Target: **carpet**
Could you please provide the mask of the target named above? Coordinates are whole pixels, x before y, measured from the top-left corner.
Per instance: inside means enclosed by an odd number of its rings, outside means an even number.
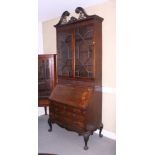
[[[82,136],[77,136],[79,135],[75,132],[68,131],[63,128],[62,128],[55,124],[53,124],[53,130],[52,132],[48,132],[49,127],[47,122],[48,120],[48,115],[43,115],[38,117],[38,152],[41,153],[60,155],[116,155],[116,141],[103,136],[102,138],[99,138],[98,134],[94,133],[89,139],[88,144],[89,149],[87,151],[83,149],[84,145],[84,141]]]

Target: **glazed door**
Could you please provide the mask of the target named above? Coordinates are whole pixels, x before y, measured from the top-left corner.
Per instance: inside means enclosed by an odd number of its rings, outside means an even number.
[[[38,56],[38,95],[41,99],[42,98],[49,96],[51,91],[51,87],[50,74],[50,69],[49,58],[40,56]]]
[[[90,26],[86,26],[80,27],[75,30],[75,77],[86,78],[94,78],[94,53],[93,38],[94,34],[93,27],[91,24]]]
[[[57,35],[57,46],[58,52],[57,50],[58,57],[57,62],[58,60],[58,66],[57,64],[58,70],[58,76],[72,77],[73,76],[72,65],[72,59],[73,61],[72,54],[72,32],[70,31],[64,31],[62,32],[58,32]]]
[[[84,26],[73,29],[69,31],[57,32],[57,36],[58,62],[58,76],[63,76],[71,78],[94,78],[94,43],[93,45],[94,34],[93,25],[86,25],[88,26]]]

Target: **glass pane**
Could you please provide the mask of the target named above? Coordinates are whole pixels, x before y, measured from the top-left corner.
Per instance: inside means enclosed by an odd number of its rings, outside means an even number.
[[[50,78],[49,65],[49,61],[48,59],[46,60],[42,60],[40,61],[39,59],[38,64],[38,96],[41,97],[49,96],[51,91],[50,87],[50,83],[48,82],[50,82]]]
[[[58,49],[58,75],[61,76],[66,76],[71,77],[72,75],[72,53],[71,48],[72,50],[71,45],[72,42],[71,38],[72,40],[71,36],[72,37],[71,33],[67,32],[58,32],[58,45],[57,43]]]
[[[81,77],[92,78],[94,77],[93,68],[93,54],[94,56],[93,49],[93,26],[86,26],[88,27],[83,27],[76,29],[75,34],[75,77]]]
[[[38,65],[38,80],[40,81],[49,80],[50,79],[49,66],[49,61],[47,60],[43,60],[39,62]]]

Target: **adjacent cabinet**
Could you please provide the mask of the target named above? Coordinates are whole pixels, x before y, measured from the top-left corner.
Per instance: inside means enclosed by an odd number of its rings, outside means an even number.
[[[78,134],[83,136],[85,144],[83,149],[88,150],[88,144],[89,136],[92,135],[95,130],[99,129],[99,137],[103,137],[101,133],[103,128],[102,119],[102,24],[103,18],[96,15],[88,16],[83,8],[77,7],[75,11],[79,16],[76,18],[72,16],[70,18],[70,13],[66,10],[62,15],[60,21],[55,25],[57,36],[57,72],[58,82],[51,94],[49,98],[50,102],[49,114],[49,118],[48,122],[50,127],[49,131],[52,131],[52,124],[55,123],[64,128],[68,130],[77,132]]]
[[[47,106],[49,106],[49,102],[48,98],[50,95],[53,89],[56,84],[56,55],[54,54],[41,54],[43,55],[38,55],[38,106],[40,107],[44,107],[45,109],[45,113],[47,116]]]

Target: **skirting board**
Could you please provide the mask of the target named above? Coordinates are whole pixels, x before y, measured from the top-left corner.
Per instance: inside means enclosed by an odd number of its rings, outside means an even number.
[[[103,136],[104,136],[111,139],[116,140],[116,134],[112,132],[108,131],[104,129],[102,131]],[[94,132],[97,134],[99,134],[99,130],[98,130]]]

